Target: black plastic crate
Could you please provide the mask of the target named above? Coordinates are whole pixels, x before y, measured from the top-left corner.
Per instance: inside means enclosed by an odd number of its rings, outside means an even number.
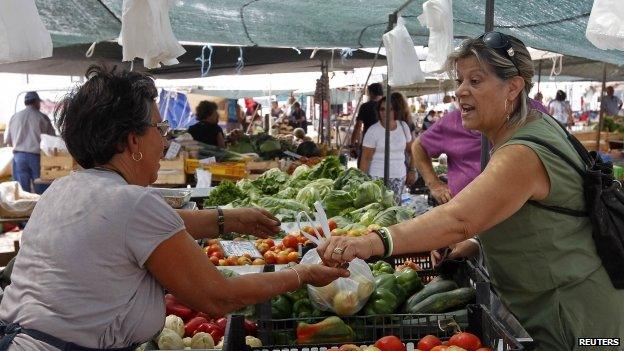
[[[354,316],[341,318],[354,330],[356,338],[352,343],[359,345],[370,345],[383,336],[394,335],[398,337],[405,343],[415,345],[424,335],[433,334],[446,341],[454,334],[455,330],[447,325],[455,320],[451,314],[395,314],[379,316]],[[250,348],[245,345],[244,338],[243,319],[239,316],[232,316],[226,335],[223,351],[260,350],[270,351],[287,350],[291,351],[322,350],[341,345],[330,344],[296,345],[296,330],[298,322],[315,323],[325,318],[318,318],[271,320],[266,320],[259,323],[259,336],[265,346],[256,348]],[[519,351],[524,350],[523,346],[512,337],[499,322],[494,319],[488,309],[481,305],[468,305],[467,325],[462,330],[469,331],[480,337],[484,345],[498,350],[511,351]]]

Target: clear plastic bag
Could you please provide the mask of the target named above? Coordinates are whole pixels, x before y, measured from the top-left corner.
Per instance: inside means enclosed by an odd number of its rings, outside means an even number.
[[[338,315],[343,316],[353,315],[363,308],[372,293],[374,289],[374,278],[370,269],[367,263],[360,259],[355,259],[349,263],[350,276],[347,278],[339,278],[328,285],[323,287],[316,287],[309,285],[307,287],[310,299],[315,307],[320,310],[327,311],[332,311]],[[305,215],[310,223],[318,223],[323,229],[323,233],[330,233],[329,227],[326,215],[321,203],[318,201],[314,204],[316,211],[314,222],[306,212],[298,213],[297,220],[300,230],[301,228],[301,217]],[[322,262],[317,250],[310,250],[302,257],[301,264],[318,264]],[[301,233],[314,243],[318,245],[327,239],[315,229],[316,237],[308,234],[301,229]]]
[[[421,83],[425,81],[425,76],[421,69],[418,57],[411,37],[403,23],[403,19],[400,19],[394,29],[384,34],[382,38],[386,51],[388,66],[388,81],[391,86],[396,87],[406,86],[417,83]]]

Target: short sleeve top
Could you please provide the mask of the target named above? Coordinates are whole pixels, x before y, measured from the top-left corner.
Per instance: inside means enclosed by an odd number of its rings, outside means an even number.
[[[118,348],[145,341],[153,337],[163,327],[165,313],[163,288],[145,267],[145,263],[155,248],[170,237],[184,229],[184,223],[178,214],[152,189],[127,184],[121,176],[109,171],[92,169],[76,172],[55,181],[41,197],[23,233],[21,249],[16,259],[12,274],[12,284],[6,288],[0,308],[0,319],[5,322],[16,322],[25,327],[42,331],[66,341],[93,348]],[[20,333],[13,342],[10,350],[56,350],[47,345]]]
[[[218,136],[219,134],[223,135],[223,129],[217,124],[212,124],[204,122],[199,122],[189,127],[188,132],[192,135],[193,139],[209,145],[218,146]]]
[[[405,154],[406,146],[411,140],[411,134],[408,125],[402,121],[397,121],[397,127],[390,131],[390,150],[389,154],[390,160],[390,178],[401,178],[406,176]],[[376,177],[384,177],[385,137],[385,128],[378,122],[370,127],[363,139],[362,146],[375,149],[369,170],[370,175]]]

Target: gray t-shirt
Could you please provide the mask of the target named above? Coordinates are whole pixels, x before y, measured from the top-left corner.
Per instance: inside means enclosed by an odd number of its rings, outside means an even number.
[[[165,240],[184,229],[183,221],[156,192],[148,188],[127,184],[122,177],[113,172],[91,169],[76,172],[55,181],[43,195],[35,208],[22,236],[21,249],[15,262],[11,284],[7,288],[0,306],[0,319],[5,322],[18,322],[24,327],[43,331],[66,341],[93,348],[112,348],[123,347],[150,339],[163,327],[165,314],[163,288],[143,266],[154,249]],[[48,345],[34,340],[20,333],[8,350],[58,350]]]
[[[25,109],[17,113],[11,117],[5,137],[5,143],[14,147],[14,151],[34,153],[39,154],[40,150],[41,134],[56,135],[49,118],[44,114],[31,106],[27,106]]]

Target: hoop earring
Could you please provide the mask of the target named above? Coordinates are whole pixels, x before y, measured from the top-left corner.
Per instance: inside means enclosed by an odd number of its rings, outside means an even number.
[[[143,158],[143,154],[140,152],[138,152],[138,158],[139,159],[135,158],[135,153],[132,153],[132,158],[135,162],[139,162]]]
[[[507,113],[507,108],[508,106],[507,101],[508,101],[506,98],[505,103],[505,113],[507,114],[506,118],[506,122],[509,122],[510,120],[510,115],[511,114]]]

